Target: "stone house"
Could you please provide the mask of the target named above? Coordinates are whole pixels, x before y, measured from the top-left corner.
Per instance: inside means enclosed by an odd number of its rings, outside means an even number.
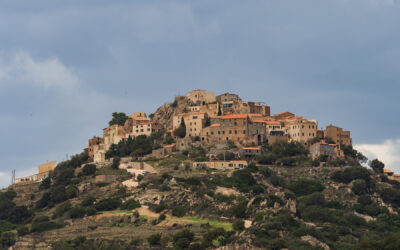
[[[222,104],[226,102],[241,101],[242,101],[240,97],[236,94],[230,93],[226,93],[216,96],[216,99],[217,103]]]
[[[95,151],[98,147],[100,145],[104,143],[104,139],[100,137],[93,136],[93,138],[89,139],[88,142],[88,154],[89,158],[93,160]]]
[[[351,136],[350,131],[345,131],[341,128],[336,126],[330,125],[328,126],[327,126],[324,132],[324,137],[333,140],[335,143],[343,145],[351,146],[352,144],[352,140]]]
[[[291,118],[287,120],[284,124],[285,124],[285,128],[291,140],[294,141],[307,145],[309,141],[317,137],[317,124],[315,121],[311,121],[304,119],[301,117],[294,117],[296,118]]]
[[[247,167],[248,165],[247,161],[208,161],[206,162],[193,162],[193,167],[196,168],[213,168],[221,170],[228,169],[239,169]]]
[[[208,103],[212,103],[216,101],[214,92],[206,92],[208,91],[197,89],[199,90],[194,90],[186,94],[186,97],[191,100],[194,104],[199,105],[204,105]]]
[[[200,136],[202,130],[205,125],[206,121],[208,117],[207,113],[203,112],[189,112],[191,113],[186,113],[174,115],[173,120],[173,130],[177,129],[181,124],[183,120],[184,121],[186,128],[186,137],[193,137]]]
[[[151,157],[161,158],[171,154],[172,153],[176,151],[176,147],[175,144],[170,144],[172,145],[166,145],[158,149],[153,150],[152,153]]]
[[[343,150],[341,150],[339,145],[337,144],[330,144],[323,142],[317,142],[310,146],[310,153],[311,157],[313,160],[317,159],[321,156],[323,155],[327,155],[329,160],[338,159],[342,159],[344,158],[344,154]]]
[[[266,138],[265,126],[261,123],[255,123],[250,120],[248,114],[231,114],[233,115],[228,115],[216,117],[211,117],[211,125],[203,129],[200,136],[201,138],[201,142],[205,144],[225,143],[228,141],[232,141],[238,145],[258,145],[264,142]]]
[[[162,129],[161,125],[157,122],[153,121],[154,122],[143,122],[131,124],[133,125],[128,128],[128,132],[129,131],[126,135],[126,137],[130,136],[134,138],[141,135],[149,136],[153,133],[161,132],[163,130]]]
[[[114,144],[118,144],[121,140],[126,138],[125,133],[125,127],[120,125],[114,124],[116,125],[113,125],[103,129],[103,134],[105,150],[108,150],[111,145]]]

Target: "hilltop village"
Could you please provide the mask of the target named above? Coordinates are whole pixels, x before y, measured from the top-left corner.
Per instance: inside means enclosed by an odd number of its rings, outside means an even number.
[[[341,146],[352,146],[350,131],[346,131],[337,126],[329,125],[323,130],[319,128],[317,120],[310,120],[289,112],[283,112],[271,115],[270,106],[259,103],[244,101],[236,94],[227,93],[216,96],[213,92],[208,92],[204,90],[194,90],[183,96],[178,96],[169,107],[161,107],[157,112],[148,116],[143,112],[137,112],[130,115],[124,120],[118,124],[113,124],[103,130],[103,137],[92,137],[88,143],[88,150],[89,156],[95,163],[104,162],[106,158],[106,153],[112,145],[129,138],[135,138],[142,135],[149,136],[153,133],[160,133],[164,137],[172,138],[173,143],[169,145],[158,145],[147,157],[165,157],[169,152],[187,150],[196,146],[201,146],[208,149],[209,160],[215,159],[216,155],[227,150],[233,153],[237,159],[243,159],[247,157],[262,155],[262,145],[280,142],[298,142],[310,149],[310,156],[314,159],[324,156],[330,159],[344,159],[344,154]],[[170,112],[164,112],[170,107]]]
[[[0,191],[0,249],[141,249],[201,250],[290,249],[296,250],[317,249],[349,249],[361,250],[400,249],[400,176],[384,168],[384,164],[377,159],[368,161],[370,168],[365,167],[368,159],[352,147],[351,133],[334,124],[320,129],[317,121],[287,112],[272,114],[269,105],[242,100],[237,94],[227,93],[219,95],[203,90],[194,90],[160,107],[153,113],[136,112],[130,115],[114,112],[102,136],[90,138],[84,151],[56,164],[54,161],[39,165],[37,174],[16,180],[11,186]]]

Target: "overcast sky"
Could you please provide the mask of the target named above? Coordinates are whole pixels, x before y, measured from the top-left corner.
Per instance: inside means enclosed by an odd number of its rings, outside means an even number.
[[[17,177],[34,173],[38,165],[48,160],[62,161],[68,155],[81,152],[90,137],[101,134],[114,111],[130,113],[139,111],[154,112],[156,108],[193,89],[206,89],[215,93],[234,92],[246,100],[261,101],[271,106],[272,113],[290,111],[310,119],[318,119],[320,128],[332,123],[351,130],[354,144],[371,158],[378,157],[396,172],[400,172],[400,93],[400,2],[396,0],[321,0],[207,1],[172,1],[72,0],[66,1],[48,0],[24,1],[0,1],[0,186],[9,185],[11,169],[16,169]]]

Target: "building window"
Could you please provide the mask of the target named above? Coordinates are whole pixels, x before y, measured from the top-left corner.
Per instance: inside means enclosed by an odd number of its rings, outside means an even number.
[[[211,132],[211,136],[212,135],[215,133]]]
[[[142,132],[143,132],[143,129],[139,130]]]
[[[222,131],[222,134],[225,134],[225,131]]]
[[[220,133],[220,131],[218,131],[218,136]]]
[[[237,126],[237,122],[235,120],[234,125]]]
[[[233,131],[229,130],[229,134],[232,134],[232,132]]]
[[[243,134],[246,134],[246,132],[247,131],[243,130]]]
[[[237,134],[237,130],[235,130],[235,134]]]

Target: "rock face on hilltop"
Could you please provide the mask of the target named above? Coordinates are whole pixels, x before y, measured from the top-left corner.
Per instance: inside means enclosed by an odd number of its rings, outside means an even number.
[[[166,130],[168,131],[168,130],[172,129],[173,120],[173,116],[176,114],[183,113],[187,110],[185,110],[186,107],[194,105],[192,101],[186,97],[184,96],[177,96],[174,101],[173,103],[163,105],[163,106],[159,107],[155,113],[154,112],[154,116],[153,120],[159,122],[159,123],[164,125]]]

